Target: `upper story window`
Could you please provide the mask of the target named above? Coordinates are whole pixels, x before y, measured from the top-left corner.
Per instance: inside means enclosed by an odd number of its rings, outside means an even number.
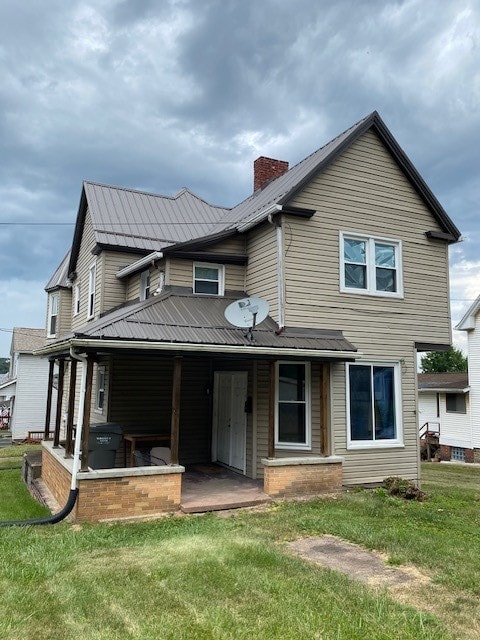
[[[459,413],[466,414],[466,398],[465,394],[459,393],[446,393],[446,412],[451,413]]]
[[[58,294],[51,294],[49,301],[49,311],[47,335],[49,337],[55,337],[57,330],[58,304]]]
[[[401,260],[401,241],[382,238],[341,232],[340,237],[340,259],[341,263],[340,280],[340,290],[344,292],[394,297],[403,297],[403,290]]]
[[[147,270],[141,273],[140,282],[140,300],[147,300],[150,296],[150,272],[151,271]]]
[[[193,266],[193,292],[199,294],[224,295],[224,266],[204,263],[195,263]]]
[[[285,362],[276,362],[276,388],[275,433],[276,447],[280,449],[298,449],[309,450],[311,446],[310,393],[310,368],[309,363]]]
[[[390,364],[381,363],[369,364],[354,364],[346,363],[347,381],[347,421],[348,429],[347,440],[349,449],[379,446],[403,446],[402,433],[400,378],[400,368],[398,363]]]
[[[80,310],[80,285],[81,284],[77,283],[74,285],[73,306],[73,315],[75,316],[79,314]]]
[[[88,290],[87,320],[93,318],[95,310],[95,298],[96,276],[96,265],[94,262],[89,269]]]

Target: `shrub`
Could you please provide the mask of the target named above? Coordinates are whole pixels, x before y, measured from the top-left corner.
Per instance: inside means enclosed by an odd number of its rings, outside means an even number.
[[[412,481],[398,477],[393,476],[385,478],[382,485],[390,495],[400,497],[409,500],[423,501],[425,495]]]

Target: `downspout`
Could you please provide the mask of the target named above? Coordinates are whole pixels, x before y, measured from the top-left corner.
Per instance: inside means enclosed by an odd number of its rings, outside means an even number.
[[[48,524],[55,524],[63,520],[70,514],[74,507],[78,496],[77,478],[80,461],[80,454],[84,409],[84,400],[86,383],[87,367],[87,359],[75,353],[71,346],[70,351],[71,357],[83,363],[80,390],[80,400],[77,432],[76,432],[74,452],[71,485],[68,499],[64,507],[57,513],[51,516],[45,518],[16,521],[6,521],[0,522],[0,527],[17,526],[43,525]]]
[[[276,229],[277,259],[277,289],[278,311],[278,328],[277,333],[281,333],[283,331],[285,324],[285,299],[284,276],[283,238],[283,232],[282,221],[279,215],[274,219],[272,214],[269,214],[268,219],[268,223],[275,225]]]

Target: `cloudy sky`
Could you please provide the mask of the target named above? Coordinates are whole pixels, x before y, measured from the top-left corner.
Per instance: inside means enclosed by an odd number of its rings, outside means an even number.
[[[463,234],[463,241],[451,249],[452,314],[456,322],[480,291],[480,255],[478,250],[480,175],[480,4],[473,0],[95,0],[91,2],[72,0],[1,0],[0,13],[0,356],[8,356],[12,326],[44,326],[46,293],[42,289],[70,245],[83,178],[171,195],[185,185],[212,203],[231,207],[252,191],[252,161],[260,154],[296,162],[376,108]]]

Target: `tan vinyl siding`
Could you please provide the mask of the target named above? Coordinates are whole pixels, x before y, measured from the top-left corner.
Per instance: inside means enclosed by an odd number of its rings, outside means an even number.
[[[45,342],[47,343],[58,339],[62,336],[70,331],[72,314],[71,291],[66,289],[57,289],[47,294],[47,306],[46,333]],[[50,300],[52,295],[58,295],[58,309],[56,325],[56,331],[55,336],[48,337],[50,318]]]
[[[142,255],[125,252],[109,251],[102,251],[101,257],[102,265],[101,300],[100,304],[101,312],[104,313],[123,304],[126,300],[126,285],[125,280],[120,280],[116,277],[116,273],[125,267],[134,262],[142,257]]]
[[[346,451],[345,373],[343,365],[334,365],[332,378],[334,441],[335,453],[346,456],[344,479],[346,483],[378,482],[391,473],[416,478],[418,474],[414,342],[450,343],[450,330],[448,292],[448,250],[445,243],[430,241],[424,236],[427,230],[441,230],[438,224],[398,167],[374,132],[368,131],[328,168],[308,184],[292,201],[291,205],[315,209],[317,213],[310,219],[284,217],[286,297],[286,325],[342,329],[346,338],[356,345],[365,361],[402,361],[403,416],[405,448]],[[349,232],[401,241],[404,298],[393,298],[340,292],[340,232]]]
[[[99,314],[100,304],[99,294],[100,292],[100,284],[102,275],[101,262],[92,252],[96,245],[94,233],[89,212],[87,210],[82,236],[79,253],[76,266],[77,277],[73,284],[80,283],[80,310],[78,315],[72,317],[72,329],[77,329],[85,325],[87,321],[88,297],[89,271],[91,265],[95,262],[97,266],[96,275],[96,281],[97,285],[96,289],[95,314]]]
[[[246,290],[249,295],[254,296],[260,296],[268,301],[270,308],[269,315],[278,322],[278,300],[277,277],[277,255],[276,232],[274,226],[267,223],[260,227],[250,232],[247,239],[247,247],[249,259],[246,271]]]
[[[168,271],[168,275],[169,281],[165,284],[187,287],[192,289],[193,285],[193,264],[199,261],[170,258],[166,260],[169,264]],[[225,290],[241,291],[245,291],[245,267],[241,265],[224,264],[225,272]],[[209,260],[208,263],[217,264]]]
[[[246,253],[246,242],[244,236],[237,236],[209,246],[203,250],[200,250],[200,252],[218,253],[221,254],[235,254],[242,255]]]
[[[140,300],[141,276],[141,271],[128,278],[126,285],[126,301]],[[165,261],[161,260],[155,268],[151,267],[149,268],[150,276],[150,295],[153,295],[158,288],[160,280],[160,273],[165,271]]]

